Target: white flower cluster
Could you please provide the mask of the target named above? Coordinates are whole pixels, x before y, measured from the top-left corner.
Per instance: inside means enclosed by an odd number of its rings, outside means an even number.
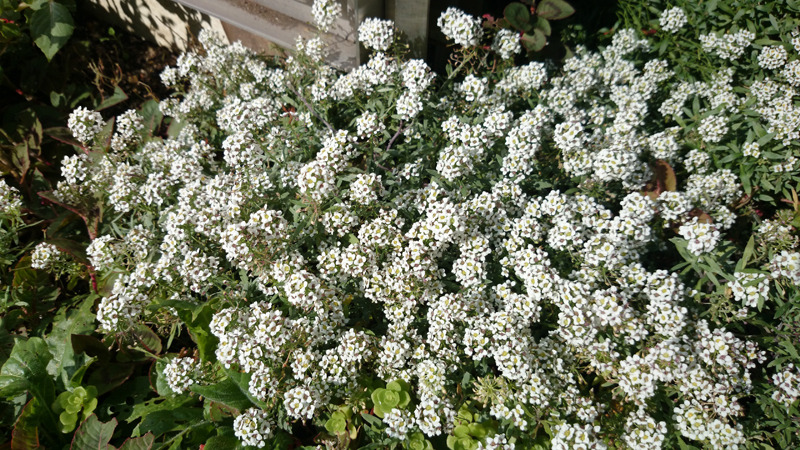
[[[772,381],[776,389],[772,395],[773,399],[783,404],[788,410],[800,397],[800,372],[795,368],[793,364],[789,364],[781,371],[776,373]]]
[[[233,425],[235,436],[240,439],[242,444],[246,446],[253,446],[259,448],[265,447],[268,439],[273,435],[274,423],[269,420],[269,416],[265,411],[255,408],[250,408],[235,418]]]
[[[769,288],[769,279],[757,273],[741,272],[735,273],[735,281],[730,285],[735,299],[742,302],[745,306],[753,308],[757,307],[759,303],[765,301]]]
[[[758,158],[761,156],[760,145],[756,142],[751,142],[749,143],[745,143],[742,147],[744,157],[745,156],[749,156],[754,158]]]
[[[316,26],[320,31],[327,32],[342,12],[342,5],[336,0],[314,0],[312,7],[312,13]]]
[[[713,251],[719,241],[721,234],[713,224],[700,222],[695,216],[691,221],[683,225],[679,229],[679,234],[688,241],[688,250],[695,255],[701,255],[705,253]]]
[[[719,116],[711,115],[701,120],[698,129],[698,131],[705,141],[711,143],[718,143],[728,131],[727,119],[723,116]]]
[[[0,179],[0,213],[14,216],[18,215],[23,204],[18,189],[8,185],[5,180]]]
[[[785,277],[795,285],[800,285],[800,253],[787,251],[783,250],[780,254],[775,255],[772,259],[770,263],[772,270],[771,274],[773,278]]]
[[[518,34],[512,30],[504,28],[498,31],[494,39],[492,46],[492,50],[498,53],[502,59],[510,59],[515,55],[520,53],[522,50]]]
[[[42,242],[35,247],[31,254],[31,268],[46,270],[52,268],[60,262],[64,257],[63,253],[55,245],[44,242]]]
[[[481,26],[481,20],[470,15],[454,7],[448,7],[440,16],[437,20],[437,25],[447,38],[451,39],[458,45],[468,47],[477,45],[483,34],[483,30]]]
[[[664,32],[675,34],[687,24],[687,18],[685,13],[680,7],[673,7],[673,8],[663,11],[659,20],[660,27]]]
[[[714,52],[721,58],[729,60],[736,60],[744,53],[744,49],[750,46],[755,38],[755,34],[744,29],[732,34],[728,33],[722,36],[712,33],[698,36],[704,51],[709,52]]]
[[[114,262],[115,248],[113,244],[114,239],[113,236],[106,235],[94,239],[87,248],[86,251],[89,261],[94,268],[99,271],[103,271],[111,268]]]
[[[632,411],[626,420],[625,428],[626,433],[623,439],[630,449],[657,450],[662,449],[667,431],[666,422],[657,422],[642,409],[637,409]]]
[[[93,111],[83,107],[77,107],[70,115],[68,121],[68,126],[74,137],[82,143],[87,144],[92,142],[94,138],[105,126],[105,122],[99,112]]]
[[[329,405],[363,394],[363,374],[407,382],[414,401],[407,409],[396,408],[384,418],[389,434],[398,439],[420,432],[429,437],[454,432],[457,410],[451,394],[472,364],[486,366],[501,389],[487,391],[484,411],[502,424],[497,434],[480,443],[481,448],[513,448],[504,435],[533,429],[542,417],[558,417],[553,448],[603,448],[609,409],[585,394],[582,376],[588,372],[616,381],[617,398],[626,415],[612,425],[625,432],[620,441],[636,448],[659,448],[671,426],[687,437],[716,445],[736,445],[743,437],[735,422],[745,410],[739,399],[752,393],[751,372],[765,357],[754,344],[697,318],[684,275],[653,267],[654,252],[676,225],[695,255],[713,251],[736,218],[731,206],[742,196],[741,184],[730,169],[712,170],[706,151],[690,152],[680,144],[689,135],[720,143],[728,136],[728,113],[743,104],[726,69],[709,82],[677,88],[666,61],[634,62],[648,44],[633,31],[622,30],[598,53],[578,48],[561,73],[548,79],[544,63],[498,69],[491,78],[469,73],[431,99],[433,76],[422,60],[402,61],[376,51],[366,64],[344,75],[321,67],[270,68],[240,46],[223,47],[204,34],[205,54],[182,58],[171,77],[189,90],[165,107],[187,124],[177,136],[140,145],[135,154],[101,155],[98,161],[69,160],[70,184],[106,182],[109,203],[136,223],[124,236],[97,238],[86,252],[97,271],[120,271],[111,294],[102,298],[97,317],[104,331],[120,331],[152,314],[148,307],[156,297],[218,302],[209,330],[220,341],[214,353],[220,366],[249,376],[248,393],[265,404],[265,410],[251,409],[236,418],[234,429],[244,445],[263,446],[272,432],[274,417],[313,421],[327,414]],[[653,175],[653,158],[692,169],[676,188],[653,199],[641,192]],[[699,125],[653,129],[655,109],[678,115],[691,95],[712,104]],[[451,7],[439,20],[446,34],[462,45],[474,45],[481,33],[476,20]],[[765,295],[762,280],[742,272],[731,285],[737,300],[750,307]],[[800,282],[800,255],[787,251],[772,260],[773,276]],[[667,391],[681,398],[674,418],[659,422],[651,401]],[[175,386],[185,387],[183,362],[175,361]],[[692,217],[698,208],[714,218],[711,225]],[[218,121],[212,139],[203,120]],[[282,114],[288,96],[296,111]],[[326,102],[323,109],[301,100]],[[553,190],[553,178],[566,187]],[[158,222],[137,220],[158,215]]]
[[[303,36],[297,36],[295,44],[295,48],[296,52],[305,54],[310,60],[316,63],[321,63],[327,54],[327,50],[323,41],[319,36],[306,40],[301,37]],[[247,97],[252,97],[252,95],[248,95]]]
[[[687,438],[707,443],[713,448],[738,448],[746,442],[741,425],[731,426],[721,419],[711,417],[699,403],[691,402],[676,406],[673,417],[681,434]]]
[[[782,67],[786,63],[787,53],[783,46],[776,45],[774,46],[764,46],[760,52],[757,59],[759,66],[765,69],[776,69]]]
[[[368,111],[366,111],[356,119],[356,125],[357,127],[356,132],[360,139],[371,138],[382,133],[385,129],[385,125],[381,122],[379,120],[376,113]]]
[[[757,101],[754,109],[759,112],[766,123],[767,132],[776,134],[773,139],[780,141],[786,146],[791,145],[791,141],[800,138],[800,119],[797,114],[800,109],[789,100],[794,94],[794,89],[767,78],[762,81],[758,80],[752,83],[751,89],[755,96]]]
[[[554,427],[556,434],[551,441],[552,449],[557,450],[566,450],[578,448],[595,449],[599,450],[606,449],[606,445],[597,439],[596,433],[600,431],[598,427],[594,427],[588,424],[584,425],[565,423]]]
[[[376,18],[366,18],[358,28],[358,39],[366,48],[377,51],[387,51],[393,42],[394,38],[394,23],[389,20],[383,20]]]
[[[764,220],[758,230],[757,229],[756,237],[761,243],[768,244],[777,244],[783,242],[789,248],[796,248],[800,243],[800,239],[792,233],[792,227],[775,220]]]
[[[117,117],[115,123],[116,129],[111,141],[111,148],[116,151],[122,151],[128,148],[136,145],[140,143],[142,139],[141,134],[144,128],[144,119],[136,110],[129,110]]]
[[[350,186],[350,199],[357,204],[364,205],[368,205],[378,200],[378,195],[384,193],[381,184],[380,176],[375,174],[359,174],[352,182]]]
[[[170,359],[164,368],[163,375],[170,389],[177,394],[185,393],[195,382],[195,369],[196,363],[194,358],[180,357]]]

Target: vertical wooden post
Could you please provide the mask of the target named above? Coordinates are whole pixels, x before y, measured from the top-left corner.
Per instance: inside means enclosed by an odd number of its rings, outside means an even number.
[[[416,58],[427,58],[428,34],[428,25],[430,5],[430,0],[386,0],[386,18],[393,20],[398,28],[404,32],[409,40],[411,46],[412,56]]]

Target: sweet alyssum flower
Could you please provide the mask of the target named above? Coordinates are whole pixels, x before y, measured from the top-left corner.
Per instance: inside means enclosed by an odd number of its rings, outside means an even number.
[[[734,205],[743,192],[735,170],[712,168],[713,144],[727,145],[737,131],[735,110],[744,106],[733,72],[722,67],[708,82],[681,82],[665,60],[640,61],[650,42],[633,30],[621,30],[597,53],[580,47],[557,74],[538,61],[517,68],[501,63],[491,75],[477,70],[431,89],[437,80],[423,60],[404,61],[391,53],[390,23],[374,20],[362,25],[363,39],[375,51],[364,65],[344,74],[318,63],[306,68],[295,59],[273,68],[240,46],[224,46],[203,33],[204,53],[186,58],[165,78],[188,89],[164,108],[186,124],[178,135],[88,159],[67,159],[62,190],[78,199],[99,196],[132,224],[94,240],[86,252],[100,275],[118,274],[111,293],[101,299],[97,317],[102,330],[115,333],[154,318],[154,301],[164,299],[194,310],[199,301],[215,306],[208,329],[218,341],[212,363],[247,380],[247,391],[264,406],[244,410],[234,420],[234,432],[243,445],[267,446],[276,426],[294,422],[318,423],[342,408],[369,409],[365,393],[396,382],[413,401],[386,412],[380,425],[388,437],[416,442],[441,435],[462,435],[458,389],[469,402],[469,420],[488,420],[496,433],[469,437],[477,448],[513,448],[544,420],[552,421],[553,448],[602,447],[609,441],[645,448],[661,446],[669,429],[710,445],[739,445],[744,435],[737,418],[748,406],[739,400],[753,391],[752,371],[765,357],[755,344],[695,315],[692,277],[652,265],[661,251],[677,253],[670,241],[675,226],[692,254],[710,258],[736,219]],[[737,303],[756,306],[772,283],[798,282],[798,253],[786,249],[767,264],[772,276],[737,274],[729,286]],[[779,91],[764,79],[755,99],[763,120],[784,138],[791,138],[789,104],[776,114]],[[451,7],[438,20],[446,35],[464,47],[478,44],[482,35],[479,20]],[[652,197],[643,194],[660,158],[682,173],[674,188]],[[740,54],[753,37],[740,33],[706,40],[724,58]],[[189,387],[193,361],[173,358],[166,373],[177,391]],[[678,123],[686,102],[697,98],[702,119]],[[612,382],[588,396],[584,383],[589,373]],[[662,27],[668,31],[681,22],[679,13],[664,13]],[[331,2],[317,1],[314,14],[328,21]],[[610,409],[595,400],[613,392],[617,405]],[[514,53],[509,34],[494,51]],[[655,397],[669,405],[667,418],[651,404]],[[692,152],[685,143],[689,138],[706,146]],[[707,212],[713,223],[698,221],[696,210]]]

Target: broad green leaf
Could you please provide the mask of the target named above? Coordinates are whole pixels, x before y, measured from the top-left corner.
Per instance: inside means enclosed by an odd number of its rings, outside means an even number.
[[[17,340],[10,356],[0,370],[0,395],[7,398],[17,396],[28,391],[44,405],[49,405],[55,400],[55,392],[53,382],[47,371],[47,367],[51,357],[47,344],[40,338],[34,337],[27,340]]]
[[[69,315],[65,317],[61,315],[57,316],[52,331],[45,339],[53,358],[48,364],[47,369],[49,374],[54,377],[62,376],[65,384],[84,362],[76,361],[72,343],[72,335],[77,334],[91,333],[95,328],[94,324],[96,315],[92,311],[95,295],[90,295],[82,302],[78,308],[70,310]],[[66,370],[63,375],[61,373]]]
[[[129,337],[134,345],[143,348],[148,352],[159,355],[163,348],[161,340],[157,334],[148,327],[140,324],[134,329],[130,333]]]
[[[155,436],[151,433],[147,433],[140,437],[127,439],[119,449],[120,450],[150,450],[153,446],[155,440]]]
[[[169,387],[163,375],[164,370],[167,362],[163,360],[158,360],[153,365],[150,372],[150,380],[151,386],[160,396],[170,396],[175,394]]]
[[[542,17],[537,17],[537,21],[535,25],[536,28],[541,30],[546,36],[550,36],[552,32],[552,29],[550,24],[548,20]]]
[[[374,426],[380,426],[382,425],[382,421],[380,419],[373,415],[365,413],[361,413],[361,417],[366,421]]]
[[[254,406],[247,395],[245,395],[239,385],[228,377],[222,381],[216,384],[207,386],[202,386],[196,385],[191,387],[192,391],[212,401],[220,403],[235,409],[241,411]]]
[[[544,33],[538,28],[533,30],[533,33],[529,34],[528,33],[524,33],[521,38],[524,47],[529,51],[539,51],[543,49],[547,42]]]
[[[192,309],[181,309],[176,306],[178,310],[178,315],[185,324],[190,335],[198,347],[198,352],[201,360],[213,362],[216,361],[215,350],[219,340],[210,332],[209,325],[215,311],[207,304],[204,304],[196,307],[192,305]]]
[[[530,9],[525,5],[519,2],[515,2],[505,6],[504,13],[505,17],[511,25],[520,31],[527,31],[530,27]]]
[[[117,424],[117,420],[113,418],[108,423],[103,423],[92,413],[79,427],[74,436],[70,450],[85,450],[89,449],[106,450],[112,450],[115,448],[109,444]]]
[[[69,239],[55,238],[49,239],[46,242],[55,246],[60,250],[70,255],[78,262],[82,264],[89,264],[85,251],[86,245]]]
[[[331,416],[325,424],[325,429],[329,432],[333,434],[343,433],[346,429],[347,424],[346,419],[343,413],[339,411],[335,411]]]
[[[575,9],[570,4],[563,0],[543,0],[537,5],[536,14],[539,16],[549,20],[556,20],[563,19],[570,16],[575,13]]]
[[[240,448],[239,444],[239,440],[234,436],[216,436],[209,438],[204,447],[204,450],[236,450]]]
[[[67,7],[53,0],[51,0],[33,13],[30,20],[30,29],[31,37],[44,54],[49,61],[66,43],[72,35],[74,28],[74,23],[71,15]]]
[[[87,383],[98,387],[99,395],[106,393],[123,384],[133,373],[135,365],[131,363],[116,363],[106,362],[104,363],[95,363],[95,368],[88,378]]]
[[[11,432],[11,443],[10,448],[13,450],[34,450],[44,448],[39,445],[39,436],[38,431],[39,425],[36,419],[37,413],[37,409],[41,408],[37,403],[35,398],[29,401],[25,406],[17,419]]]
[[[150,432],[157,435],[172,431],[181,431],[187,427],[203,421],[203,412],[202,408],[196,407],[185,407],[179,402],[174,403],[169,400],[161,403],[165,406],[175,406],[173,410],[168,408],[153,410],[144,413],[142,420],[134,429],[133,435],[136,436]],[[194,400],[187,401],[183,398],[184,404],[191,404]],[[173,397],[180,400],[183,397]],[[127,420],[131,421],[131,417]]]
[[[232,381],[237,384],[241,392],[249,399],[251,403],[262,408],[262,409],[266,409],[266,404],[257,399],[250,394],[249,389],[249,383],[251,375],[246,373],[243,373],[228,369],[224,369],[225,372]]]

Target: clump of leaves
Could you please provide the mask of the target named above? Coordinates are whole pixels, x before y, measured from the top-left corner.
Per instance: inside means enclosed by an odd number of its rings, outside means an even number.
[[[396,380],[387,384],[386,388],[379,388],[374,390],[370,396],[374,404],[374,409],[375,415],[381,418],[386,414],[395,408],[404,408],[409,405],[411,399],[409,394],[410,386],[404,380]]]
[[[566,19],[575,13],[575,9],[567,2],[563,0],[542,0],[538,2],[531,0],[526,0],[522,2],[515,2],[508,4],[504,10],[504,17],[496,21],[488,21],[489,26],[512,29],[520,32],[520,40],[525,49],[530,53],[541,51],[547,43],[547,39],[552,33],[551,21]]]
[[[61,431],[67,433],[75,429],[80,414],[81,423],[90,416],[97,406],[97,389],[93,386],[84,387],[79,386],[71,390],[63,392],[57,397],[52,407],[53,411],[59,414],[59,419],[61,426]]]
[[[29,37],[46,57],[49,62],[58,51],[66,45],[72,35],[75,28],[71,10],[75,8],[74,2],[51,0],[35,0],[29,3],[17,0],[11,0],[0,3],[0,35],[0,55],[11,45],[25,43]]]

